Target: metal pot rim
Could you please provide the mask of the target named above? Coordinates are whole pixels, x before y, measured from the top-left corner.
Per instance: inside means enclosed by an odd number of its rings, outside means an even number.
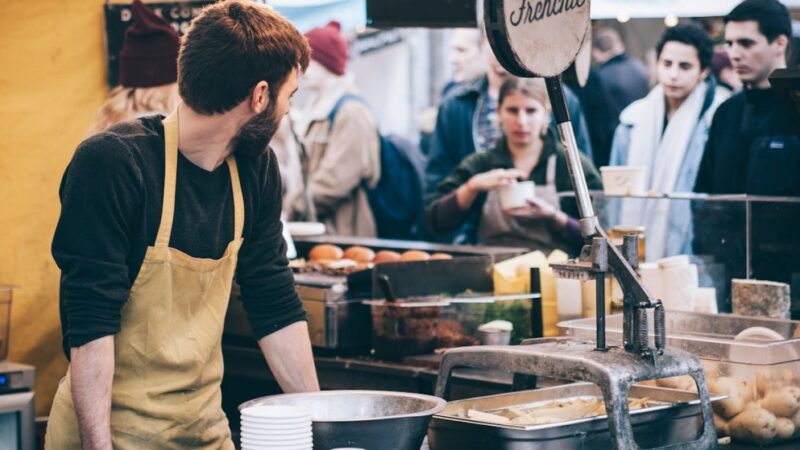
[[[445,407],[447,403],[444,399],[434,396],[422,394],[391,391],[365,390],[331,390],[325,391],[299,393],[281,394],[257,398],[245,402],[238,406],[239,411],[245,408],[259,404],[263,404],[264,400],[299,398],[304,397],[308,398],[321,397],[326,397],[347,394],[382,397],[397,397],[412,398],[433,403],[434,406],[426,410],[413,413],[397,414],[396,415],[367,418],[313,421],[316,423],[339,423],[368,422],[382,420],[407,418],[432,416],[440,412]],[[270,400],[269,404],[273,404]]]

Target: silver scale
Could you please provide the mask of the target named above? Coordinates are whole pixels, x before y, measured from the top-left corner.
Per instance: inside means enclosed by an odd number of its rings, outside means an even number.
[[[595,344],[566,338],[529,340],[518,346],[493,346],[456,348],[446,353],[441,366],[436,391],[436,396],[445,397],[452,370],[457,367],[504,369],[514,374],[527,374],[594,383],[602,391],[608,415],[612,449],[639,449],[633,434],[627,399],[631,386],[638,382],[688,374],[696,381],[704,425],[702,434],[695,441],[667,446],[660,449],[717,449],[717,436],[713,421],[708,389],[701,362],[689,353],[678,349],[666,348],[665,313],[661,301],[652,297],[643,286],[637,272],[637,236],[626,236],[621,247],[610,244],[594,213],[564,95],[561,74],[573,64],[590,29],[590,0],[558,0],[542,2],[531,0],[484,0],[485,27],[492,48],[499,61],[510,73],[519,77],[541,77],[545,79],[560,134],[579,208],[581,232],[587,242],[578,259],[552,267],[555,275],[564,278],[597,280],[597,334]],[[624,294],[623,321],[623,347],[607,346],[605,342],[605,279],[609,271],[618,281]],[[648,314],[652,309],[654,341],[650,346]],[[541,3],[549,6],[537,8]]]

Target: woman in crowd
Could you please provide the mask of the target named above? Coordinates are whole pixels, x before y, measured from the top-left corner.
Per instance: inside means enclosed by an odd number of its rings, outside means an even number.
[[[648,191],[658,193],[691,192],[694,186],[712,118],[717,108],[729,96],[709,75],[714,45],[706,32],[696,25],[686,24],[667,29],[656,47],[657,57],[656,75],[658,83],[645,98],[633,103],[621,113],[620,124],[616,130],[611,155],[611,165],[642,166],[646,168],[646,180]],[[666,200],[625,199],[613,209],[611,220],[614,224],[630,226],[644,226],[647,239],[647,259],[651,260],[688,251],[691,220],[689,205]]]
[[[113,89],[99,111],[90,131],[91,135],[96,134],[117,123],[148,115],[159,114],[167,115],[175,108],[179,100],[177,81],[177,61],[180,38],[171,25],[140,1],[135,0],[132,5],[133,24],[126,29],[122,49],[119,56],[119,85]]]
[[[503,136],[492,150],[470,155],[440,184],[427,209],[428,225],[434,233],[449,232],[468,222],[473,241],[489,245],[519,246],[546,251],[561,249],[573,253],[580,249],[582,242],[577,219],[577,206],[574,198],[558,199],[557,192],[573,190],[562,148],[549,126],[550,116],[550,103],[544,82],[540,79],[518,79],[512,77],[503,83],[499,93],[497,115]],[[528,199],[526,206],[509,210],[502,210],[497,189],[510,185],[520,179],[533,181],[536,186],[536,196]],[[581,154],[581,159],[590,189],[602,188],[598,172],[590,161]]]

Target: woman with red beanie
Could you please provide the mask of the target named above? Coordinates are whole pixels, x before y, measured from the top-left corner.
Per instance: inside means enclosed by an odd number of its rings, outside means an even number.
[[[347,72],[348,48],[347,41],[341,32],[339,23],[334,21],[325,26],[312,29],[306,35],[312,51],[310,65],[301,82],[301,89],[306,90],[309,98],[293,118],[298,137],[301,143],[306,196],[294,202],[290,212],[291,218],[325,222],[330,233],[338,235],[372,237],[376,236],[376,225],[368,200],[365,187],[374,187],[380,179],[380,151],[377,127],[367,106],[355,96],[356,91],[353,79]]]
[[[132,14],[134,23],[126,29],[122,49],[119,56],[119,85],[113,88],[108,98],[98,112],[89,134],[96,134],[117,123],[146,115],[171,113],[179,100],[177,82],[177,61],[180,39],[176,31],[163,19],[139,0],[134,0],[132,4]]]

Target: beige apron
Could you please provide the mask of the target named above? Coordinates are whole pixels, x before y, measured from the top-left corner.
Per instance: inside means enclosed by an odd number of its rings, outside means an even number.
[[[481,239],[486,245],[522,247],[549,252],[557,248],[565,248],[563,238],[553,231],[544,221],[533,223],[522,224],[516,219],[508,217],[504,214],[497,191],[491,191],[487,193],[487,198],[482,211],[478,232]],[[543,186],[535,185],[535,196],[560,210],[560,203],[555,185],[556,163],[556,155],[552,155],[547,159],[546,178],[546,184]]]
[[[234,198],[234,236],[221,259],[194,258],[169,246],[174,214],[178,150],[178,125],[177,112],[164,119],[165,149],[165,182],[161,220],[155,245],[148,248],[140,270],[122,312],[121,331],[115,336],[115,369],[112,388],[111,433],[114,448],[126,450],[159,449],[234,449],[227,420],[222,410],[220,385],[223,371],[221,336],[239,249],[243,242],[244,204],[236,162],[232,156],[227,158]],[[72,400],[69,373],[59,386],[52,408],[46,436],[46,450],[80,449],[79,431]]]

